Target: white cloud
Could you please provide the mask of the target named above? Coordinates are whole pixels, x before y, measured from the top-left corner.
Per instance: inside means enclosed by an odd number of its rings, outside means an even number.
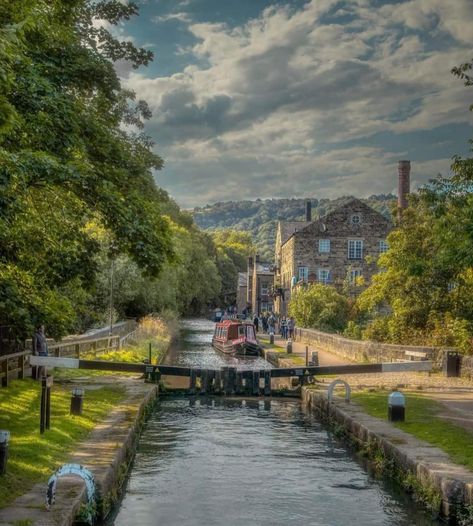
[[[450,73],[451,67],[471,57],[470,43],[473,39],[473,3],[469,0],[414,0],[378,7],[370,0],[349,1],[344,6],[337,0],[313,0],[298,10],[285,6],[268,8],[257,18],[237,28],[215,23],[193,23],[184,12],[161,16],[159,21],[175,19],[185,22],[198,43],[180,52],[193,53],[200,65],[190,65],[181,72],[167,77],[147,78],[141,73],[131,73],[126,84],[149,102],[154,114],[149,128],[166,160],[168,166],[158,179],[186,206],[213,199],[301,194],[333,196],[350,193],[365,194],[391,190],[397,156],[390,148],[344,147],[342,141],[366,140],[377,132],[403,133],[429,129],[446,124],[472,121],[467,111],[469,93]],[[420,182],[447,168],[446,158],[439,161],[412,163]],[[167,181],[167,173],[172,174],[172,181]],[[233,193],[237,185],[240,195]]]
[[[176,20],[185,23],[190,23],[192,20],[189,14],[184,12],[179,12],[175,13],[169,13],[165,15],[157,16],[153,18],[153,22],[157,23],[161,23],[166,22],[172,20]]]

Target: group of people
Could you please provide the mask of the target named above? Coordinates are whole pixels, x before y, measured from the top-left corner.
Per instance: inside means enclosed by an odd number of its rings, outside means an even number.
[[[272,312],[268,314],[264,313],[259,317],[256,315],[253,320],[256,332],[259,332],[260,328],[265,333],[274,335],[279,331],[280,336],[284,339],[292,339],[294,335],[295,322],[293,317],[289,317],[281,316],[278,320]]]

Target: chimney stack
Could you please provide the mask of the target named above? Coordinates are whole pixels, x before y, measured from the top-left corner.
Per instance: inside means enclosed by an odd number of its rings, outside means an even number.
[[[247,265],[248,271],[251,271],[253,268],[253,257],[249,256],[248,259]]]
[[[307,201],[306,204],[306,220],[307,222],[311,222],[312,221],[311,206],[311,201]]]
[[[410,192],[410,160],[402,160],[398,162],[398,209],[401,210],[407,208],[407,197]]]
[[[255,263],[259,263],[260,261],[260,257],[258,253],[256,256],[255,254]]]

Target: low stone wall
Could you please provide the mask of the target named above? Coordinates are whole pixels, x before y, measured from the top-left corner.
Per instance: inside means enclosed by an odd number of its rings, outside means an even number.
[[[350,361],[376,363],[385,362],[389,362],[406,359],[405,351],[425,352],[428,359],[434,361],[434,368],[440,368],[442,363],[444,351],[439,348],[419,346],[414,346],[387,344],[377,342],[356,340],[345,338],[336,334],[325,333],[317,330],[296,328],[295,333],[295,339],[305,343],[321,350],[327,351],[342,357]]]
[[[303,388],[302,395],[303,402],[311,408],[324,420],[342,425],[347,434],[359,447],[369,451],[381,451],[388,464],[394,462],[394,469],[405,477],[414,476],[422,493],[440,501],[440,514],[453,519],[461,508],[473,505],[473,472],[464,467],[452,463],[447,454],[440,449],[418,439],[387,422],[367,415],[358,405],[347,403],[338,399],[329,404],[326,392]]]
[[[473,380],[473,356],[463,356],[461,362],[461,376]]]

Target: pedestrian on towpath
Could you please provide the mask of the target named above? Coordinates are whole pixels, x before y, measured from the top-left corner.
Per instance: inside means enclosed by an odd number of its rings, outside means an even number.
[[[287,321],[288,338],[293,339],[294,333],[295,322],[293,317],[290,317]]]
[[[44,325],[38,325],[33,336],[32,343],[32,347],[33,355],[40,356],[48,356],[48,348]],[[38,366],[36,370],[33,370],[33,378],[40,379],[41,377],[46,375],[46,367]]]

